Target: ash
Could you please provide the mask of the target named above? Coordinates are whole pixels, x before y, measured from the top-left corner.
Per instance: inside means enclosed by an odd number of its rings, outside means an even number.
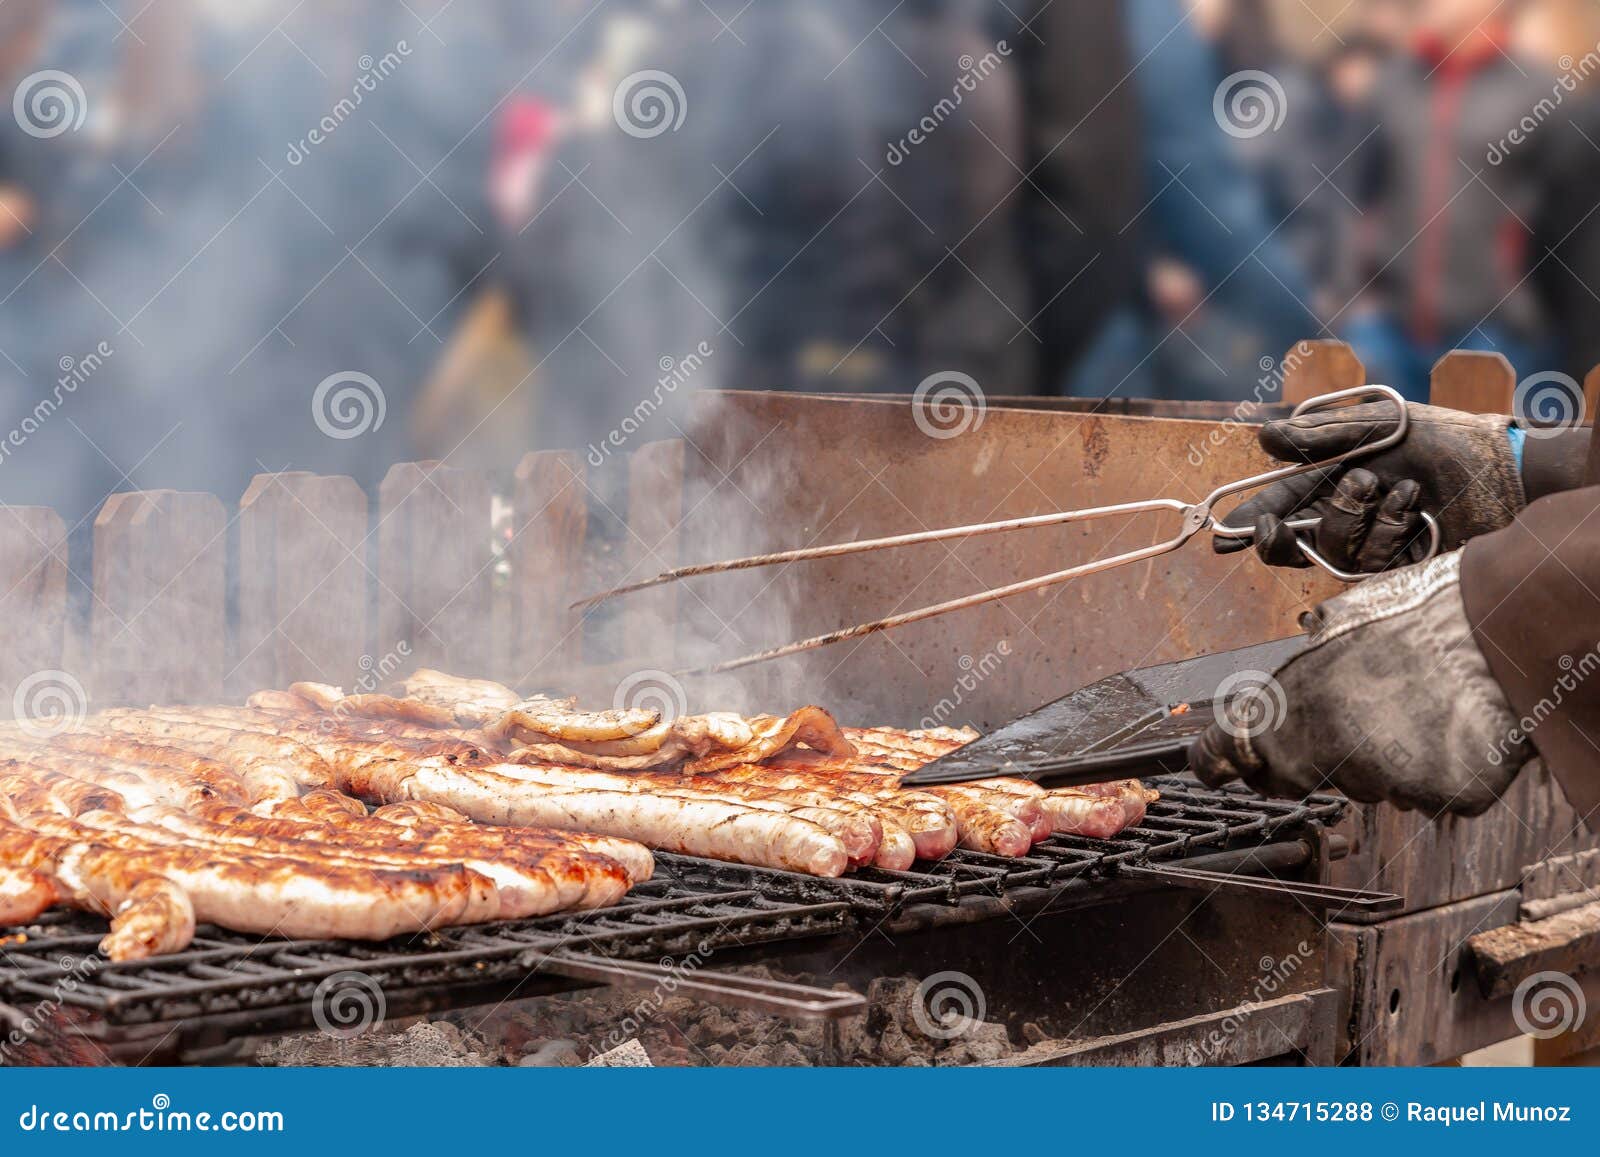
[[[312,1034],[273,1041],[256,1050],[257,1064],[290,1065],[463,1066],[565,1067],[585,1064],[680,1067],[757,1066],[945,1066],[995,1063],[1019,1055],[1045,1035],[1032,1024],[1023,1027],[1025,1042],[1014,1042],[1002,1023],[938,1024],[918,1009],[918,977],[881,977],[869,982],[867,1012],[830,1025],[798,1022],[677,996],[596,989],[438,1015],[431,1019],[380,1026],[348,1041]],[[756,965],[737,970],[744,974],[818,985],[819,978]]]

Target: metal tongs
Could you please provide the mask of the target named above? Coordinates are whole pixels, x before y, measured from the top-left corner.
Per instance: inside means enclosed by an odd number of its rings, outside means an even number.
[[[1303,401],[1292,410],[1291,418],[1355,399],[1388,400],[1398,409],[1396,427],[1383,438],[1329,458],[1278,468],[1219,486],[1197,503],[1160,498],[786,551],[678,568],[597,594],[572,605],[583,608],[617,596],[692,577],[1017,530],[1165,510],[1178,512],[1183,519],[1178,534],[1161,542],[1048,574],[864,623],[698,669],[688,674],[712,674],[794,654],[1051,586],[1174,551],[1201,532],[1244,541],[1254,540],[1254,528],[1229,526],[1216,518],[1212,508],[1224,498],[1316,470],[1328,470],[1351,459],[1380,452],[1402,442],[1409,430],[1409,416],[1403,396],[1389,386],[1373,384],[1332,392]],[[1296,543],[1306,558],[1343,582],[1357,582],[1372,576],[1343,571],[1321,556],[1299,532],[1312,531],[1320,524],[1320,517],[1300,517],[1284,522],[1297,534]],[[1431,539],[1423,561],[1438,554],[1441,539],[1438,521],[1425,511],[1421,516]]]

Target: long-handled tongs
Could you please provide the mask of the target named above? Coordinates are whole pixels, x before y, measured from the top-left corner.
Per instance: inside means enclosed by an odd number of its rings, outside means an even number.
[[[1219,486],[1198,503],[1161,498],[786,551],[682,567],[590,597],[573,606],[584,607],[621,595],[684,578],[1018,530],[1164,510],[1180,513],[1183,521],[1177,535],[1158,543],[1033,578],[879,619],[698,669],[692,674],[709,674],[806,651],[1051,586],[1174,551],[1201,532],[1247,541],[1254,539],[1254,528],[1230,526],[1216,519],[1213,505],[1230,496],[1316,470],[1328,470],[1356,457],[1372,455],[1400,443],[1408,434],[1409,416],[1403,397],[1386,385],[1367,385],[1317,396],[1295,406],[1291,417],[1359,398],[1393,401],[1398,412],[1395,428],[1384,437],[1332,457],[1278,468]],[[1322,557],[1304,537],[1296,537],[1299,548],[1308,559],[1342,581],[1357,582],[1371,576],[1345,572]],[[1440,528],[1431,514],[1421,514],[1430,538],[1426,559],[1437,555],[1440,544]],[[1285,520],[1295,532],[1313,531],[1321,521],[1317,516]]]

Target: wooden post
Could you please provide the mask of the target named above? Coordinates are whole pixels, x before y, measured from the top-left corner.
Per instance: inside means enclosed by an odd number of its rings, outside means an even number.
[[[63,686],[70,697],[85,705],[87,697],[82,680],[86,672],[62,672],[66,607],[67,548],[63,520],[49,508],[0,506],[0,623],[6,624],[6,645],[0,649],[0,719],[22,714],[49,712],[51,705],[37,701],[47,684]],[[62,710],[72,709],[63,701]]]
[[[1431,404],[1468,412],[1488,414],[1512,414],[1516,382],[1515,372],[1504,355],[1497,352],[1451,350],[1432,367],[1429,400]]]
[[[115,494],[106,501],[94,523],[92,638],[94,672],[93,691],[97,704],[214,701],[222,692],[226,635],[224,603],[226,515],[219,499],[211,494],[157,490]]]
[[[365,558],[368,521],[368,498],[352,478],[291,472],[256,475],[240,501],[237,654],[230,658],[229,692],[240,697],[260,688],[281,688],[296,680],[327,682],[350,688],[374,660],[362,661],[367,645],[367,573]]]
[[[628,539],[633,550],[631,573],[636,580],[679,566],[680,527],[684,516],[684,476],[686,444],[681,438],[643,444],[629,459]],[[628,658],[646,664],[670,665],[675,658],[679,592],[675,584],[671,584],[629,596],[624,638],[630,643]]]
[[[1344,342],[1330,339],[1318,339],[1299,342],[1285,354],[1279,365],[1283,376],[1282,401],[1294,405],[1318,395],[1366,384],[1366,370],[1350,346]]]
[[[374,648],[386,654],[406,646],[411,654],[396,674],[426,665],[469,677],[489,669],[493,649],[491,490],[486,475],[427,461],[393,465],[380,485],[378,630]]]
[[[582,656],[581,615],[569,609],[571,602],[585,594],[586,570],[583,564],[589,516],[583,463],[577,454],[552,451],[527,453],[516,468],[513,533],[508,545],[511,563],[511,602],[515,638],[509,679],[537,686],[553,686]]]
[[[1600,366],[1596,366],[1590,369],[1583,382],[1583,390],[1585,402],[1585,421],[1592,422],[1600,411]]]

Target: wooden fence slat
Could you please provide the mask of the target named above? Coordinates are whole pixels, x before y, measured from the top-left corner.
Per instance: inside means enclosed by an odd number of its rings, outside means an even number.
[[[587,593],[584,557],[589,517],[584,464],[577,453],[551,451],[527,453],[515,471],[513,532],[508,547],[511,563],[511,601],[514,630],[510,679],[542,686],[555,684],[582,656],[581,615],[569,609],[572,601]]]
[[[41,672],[62,669],[66,612],[67,545],[63,520],[50,508],[0,506],[0,623],[5,623],[6,643],[0,650],[0,718],[11,718],[15,713],[15,698],[24,681]],[[82,673],[67,673],[68,677],[77,681]]]
[[[493,654],[493,538],[490,485],[486,475],[430,461],[393,465],[380,485],[378,630],[375,648],[388,654],[405,642],[411,651],[402,671],[425,665],[468,676],[489,670]]]
[[[1330,339],[1317,339],[1300,342],[1285,354],[1280,364],[1283,376],[1282,401],[1297,404],[1315,396],[1366,384],[1366,370],[1350,346],[1344,342]]]
[[[686,444],[681,438],[644,443],[632,455],[629,462],[629,501],[628,510],[629,542],[633,549],[632,574],[636,580],[679,566],[680,526],[684,516],[684,480]],[[676,583],[628,596],[625,636],[630,642],[630,656],[650,665],[671,666],[676,656],[675,636],[679,621],[678,613],[680,593]]]
[[[1485,351],[1453,350],[1442,356],[1432,369],[1429,400],[1431,404],[1467,412],[1489,414],[1511,414],[1517,378],[1514,370],[1503,354]]]
[[[226,570],[226,517],[221,501],[211,494],[157,490],[113,494],[94,521],[93,585],[95,596],[91,617],[96,704],[212,701],[219,695],[223,679],[226,636],[224,589]]]
[[[236,654],[230,661],[229,692],[242,696],[262,687],[280,688],[300,679],[349,686],[360,676],[367,643],[367,572],[364,564],[368,523],[368,498],[352,477],[291,472],[256,475],[240,501],[238,572],[239,627]]]

